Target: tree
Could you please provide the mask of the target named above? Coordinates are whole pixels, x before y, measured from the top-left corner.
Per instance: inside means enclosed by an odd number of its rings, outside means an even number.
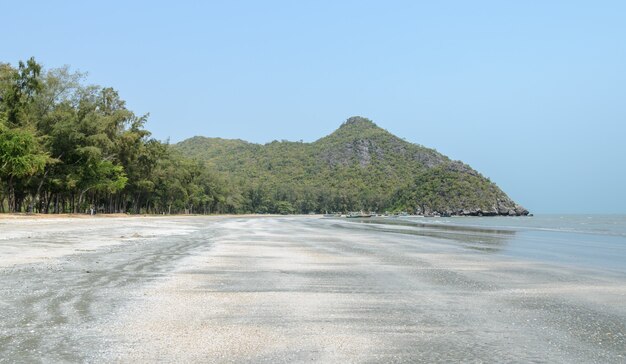
[[[30,177],[43,170],[46,164],[49,160],[49,156],[40,150],[40,147],[33,133],[23,129],[10,129],[0,123],[0,178],[7,181],[9,204],[9,212],[18,211],[22,196],[15,191],[15,182],[23,182],[23,179]]]
[[[5,71],[8,74],[9,86],[5,91],[2,99],[6,109],[6,122],[10,127],[25,126],[32,121],[30,117],[32,115],[29,111],[33,101],[38,92],[42,90],[42,84],[40,79],[41,67],[32,57],[24,64],[21,60],[17,70],[12,69]]]

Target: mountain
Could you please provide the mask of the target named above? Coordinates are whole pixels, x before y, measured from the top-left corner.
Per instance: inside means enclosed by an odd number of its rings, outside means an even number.
[[[217,138],[193,137],[172,146],[184,155],[205,162],[207,166],[237,187],[243,210],[254,212],[310,212],[367,210],[372,211],[406,211],[419,214],[466,215],[527,215],[528,211],[513,201],[493,183],[461,161],[454,161],[432,149],[404,141],[378,126],[370,120],[360,117],[351,117],[333,133],[312,143],[276,141],[262,145],[244,141]]]

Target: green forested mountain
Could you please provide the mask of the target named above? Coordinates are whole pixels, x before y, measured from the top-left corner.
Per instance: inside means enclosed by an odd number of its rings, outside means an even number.
[[[276,141],[263,145],[242,141],[217,138],[193,137],[173,146],[184,155],[205,162],[208,168],[217,172],[223,180],[228,180],[240,193],[241,210],[251,212],[320,212],[364,210],[369,211],[404,211],[421,214],[477,215],[521,215],[529,212],[515,203],[493,183],[468,166],[458,161],[453,161],[432,149],[406,142],[362,117],[352,117],[331,134],[312,143]]]

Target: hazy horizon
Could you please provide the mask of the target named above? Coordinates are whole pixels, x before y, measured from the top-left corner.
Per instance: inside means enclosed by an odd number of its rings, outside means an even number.
[[[104,5],[79,2],[13,2],[4,4],[5,18],[5,28],[17,31],[4,34],[1,62],[15,63],[33,56],[48,69],[70,64],[73,69],[88,72],[88,82],[116,88],[131,110],[139,114],[151,113],[147,127],[157,139],[177,142],[196,135],[240,139],[260,143],[281,139],[311,142],[332,132],[350,116],[360,115],[407,141],[424,145],[470,165],[500,186],[508,195],[534,213],[626,213],[625,142],[626,98],[626,4],[619,1],[527,3],[514,4],[491,1],[420,4],[408,1],[380,2],[250,2],[198,4],[184,1],[168,6],[146,2],[108,2]]]

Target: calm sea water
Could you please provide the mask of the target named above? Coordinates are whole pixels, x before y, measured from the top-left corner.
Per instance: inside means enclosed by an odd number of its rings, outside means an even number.
[[[626,273],[626,215],[536,215],[532,217],[460,217],[438,218],[408,217],[377,219],[371,222],[387,224],[409,225],[421,231],[421,235],[441,237],[471,249],[491,254],[500,254],[527,259],[616,272]]]

